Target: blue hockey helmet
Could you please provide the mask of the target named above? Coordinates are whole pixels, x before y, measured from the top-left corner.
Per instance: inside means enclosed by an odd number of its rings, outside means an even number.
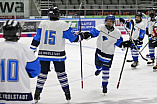
[[[114,24],[115,20],[115,16],[113,15],[108,15],[105,19],[106,22],[108,19],[113,21]]]
[[[58,8],[56,7],[50,7],[48,10],[48,16],[51,18],[59,18],[60,16],[60,12]]]
[[[2,29],[3,33],[3,37],[7,40],[11,40],[10,41],[17,39],[15,40],[19,40],[19,39],[21,35],[22,28],[19,22],[15,20],[8,20],[3,24]]]

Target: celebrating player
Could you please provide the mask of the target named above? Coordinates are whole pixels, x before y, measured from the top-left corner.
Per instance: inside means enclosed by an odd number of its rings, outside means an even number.
[[[105,20],[105,24],[101,24],[90,30],[92,31],[88,32],[85,32],[84,35],[84,39],[88,39],[96,37],[98,37],[97,42],[97,46],[95,56],[95,64],[97,71],[96,69],[95,75],[98,76],[102,70],[102,83],[103,93],[107,93],[107,88],[109,76],[109,71],[111,67],[113,59],[115,48],[115,46],[122,47],[130,47],[132,42],[128,41],[123,42],[123,39],[120,32],[117,28],[114,27],[115,17],[114,15],[108,15]]]
[[[28,47],[24,46],[24,45],[17,42],[20,38],[21,34],[21,27],[20,23],[15,20],[7,20],[2,27],[3,32],[3,36],[5,39],[5,41],[1,43],[0,44],[0,88],[0,102],[4,104],[10,104],[14,103],[23,104],[30,104],[34,103],[31,101],[33,100],[31,92],[30,85],[29,77],[33,78],[40,74],[40,70],[41,70],[39,61],[35,56],[33,51]]]
[[[137,12],[135,16],[135,21],[134,25],[135,23],[134,30],[132,36],[132,40],[133,40],[136,46],[132,45],[131,50],[132,57],[134,62],[131,64],[131,67],[135,68],[138,64],[139,63],[138,58],[139,55],[138,50],[142,47],[143,41],[143,39],[145,35],[145,25],[143,21],[142,20],[142,14],[141,12]],[[122,18],[120,18],[120,22],[124,22],[122,23],[127,25],[125,26],[128,27],[130,30],[131,28],[131,22],[128,22],[126,21]]]
[[[65,71],[65,61],[66,57],[65,50],[65,39],[69,39],[70,42],[76,42],[81,41],[81,35],[76,35],[74,31],[73,33],[71,26],[70,28],[67,23],[59,20],[60,13],[58,8],[56,7],[50,7],[48,11],[48,15],[50,19],[51,20],[47,20],[41,21],[41,22],[37,30],[37,32],[34,38],[33,39],[31,48],[32,50],[33,48],[34,52],[39,45],[39,49],[38,56],[40,61],[41,67],[41,72],[39,76],[38,76],[36,89],[34,98],[36,101],[37,103],[40,98],[40,93],[42,93],[43,87],[45,82],[47,78],[48,73],[50,70],[50,61],[53,61],[54,66],[55,70],[56,73],[61,86],[65,94],[66,100],[70,100],[71,98],[70,92],[67,75]]]

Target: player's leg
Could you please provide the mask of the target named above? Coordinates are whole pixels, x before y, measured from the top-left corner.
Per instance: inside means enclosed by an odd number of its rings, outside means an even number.
[[[107,93],[107,88],[109,76],[109,68],[105,67],[102,66],[102,83],[103,91],[101,92],[106,93]]]
[[[131,52],[133,60],[133,64],[132,62],[131,67],[136,67],[138,64],[138,58],[139,54],[137,50],[138,49],[132,48],[131,47]]]
[[[148,60],[147,64],[151,64],[154,63],[155,55],[154,56],[155,52],[155,48],[151,41],[149,41],[149,55],[150,59]]]
[[[37,78],[37,83],[35,92],[34,97],[34,99],[37,103],[39,99],[40,101],[40,94],[42,93],[43,87],[47,79],[48,71],[50,71],[50,61],[40,61],[41,67],[41,72],[39,76]]]
[[[66,100],[70,100],[71,98],[69,86],[67,75],[65,71],[65,62],[63,61],[59,62],[55,61],[53,61],[56,73],[57,73],[57,77],[63,90],[65,94]]]
[[[104,60],[104,62],[100,60],[96,52],[95,57],[95,63],[97,70],[95,73],[95,75],[99,75],[99,74],[102,70],[102,86],[103,90],[102,91],[103,93],[107,93],[107,88],[109,76],[109,68],[111,67],[113,58],[113,55],[105,54],[103,54],[104,59],[107,59],[106,61]]]
[[[102,83],[103,91],[101,92],[106,93],[107,93],[107,88],[109,76],[109,72],[112,64],[113,59],[113,55],[108,55],[107,59],[108,58],[110,58],[110,61],[108,62],[102,62]]]
[[[102,69],[102,68],[101,64],[102,66],[102,61],[99,60],[97,53],[95,55],[95,66],[97,70],[96,69],[95,74],[97,77],[100,73]]]

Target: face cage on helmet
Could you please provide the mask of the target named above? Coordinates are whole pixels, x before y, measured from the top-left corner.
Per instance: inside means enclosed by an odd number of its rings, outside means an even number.
[[[113,23],[113,25],[115,21],[114,21],[110,19],[105,19],[105,23],[107,20],[111,20]]]

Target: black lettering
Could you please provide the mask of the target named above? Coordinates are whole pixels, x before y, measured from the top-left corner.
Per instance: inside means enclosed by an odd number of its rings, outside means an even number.
[[[5,2],[4,7],[3,6],[2,2],[0,2],[0,6],[2,13],[5,13],[6,9],[7,8],[8,8],[8,12],[12,12],[13,6],[14,6],[14,2],[11,3],[11,7],[9,6],[9,2]]]
[[[16,5],[15,10],[15,12],[24,12],[24,6],[23,2],[16,2],[17,7]]]

